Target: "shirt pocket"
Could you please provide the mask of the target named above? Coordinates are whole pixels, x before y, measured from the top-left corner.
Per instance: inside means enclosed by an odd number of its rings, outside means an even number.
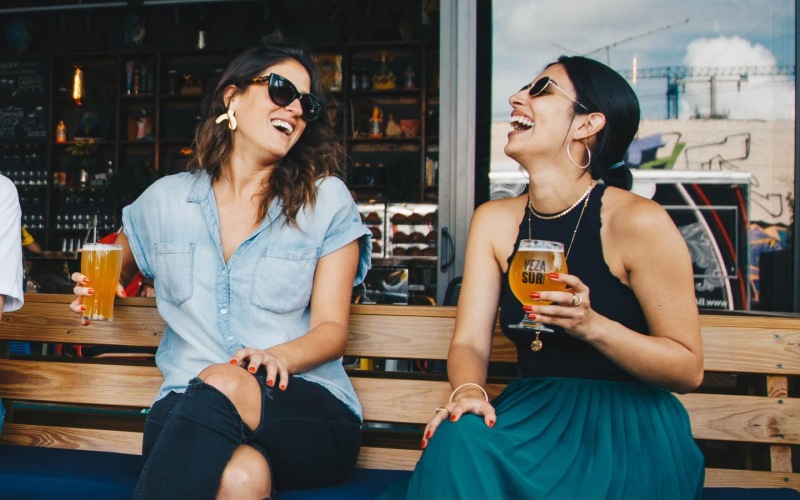
[[[294,248],[270,247],[265,250],[257,263],[253,280],[252,303],[257,307],[277,313],[285,313],[306,307],[310,300],[313,280],[316,266],[321,250],[317,248]]]
[[[155,280],[156,296],[175,305],[180,305],[187,300],[192,297],[193,267],[195,244],[183,242],[163,242],[155,244],[157,268],[158,273]]]

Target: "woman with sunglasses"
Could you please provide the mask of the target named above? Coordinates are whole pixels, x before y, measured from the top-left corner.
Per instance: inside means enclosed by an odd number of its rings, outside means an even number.
[[[123,212],[124,229],[116,241],[124,246],[123,280],[138,270],[155,282],[157,307],[167,326],[155,360],[165,379],[146,420],[143,444],[144,464],[135,498],[267,498],[277,489],[322,487],[343,481],[354,467],[360,446],[361,407],[340,361],[347,343],[351,288],[362,281],[370,264],[370,236],[344,183],[337,176],[342,152],[322,100],[323,89],[314,62],[307,51],[272,36],[242,53],[231,62],[204,103],[204,118],[197,129],[192,171],[159,179]],[[80,313],[82,297],[91,293],[91,283],[75,273],[77,299],[71,309]]]
[[[540,499],[699,498],[704,485],[703,457],[693,439],[687,412],[670,391],[687,392],[699,386],[703,376],[703,359],[690,256],[679,231],[660,205],[629,192],[632,176],[622,161],[641,119],[637,98],[627,82],[607,66],[584,57],[562,57],[511,97],[511,129],[504,152],[520,164],[530,178],[529,190],[521,196],[488,202],[477,209],[471,223],[455,330],[448,355],[448,374],[453,396],[434,410],[422,440],[423,455],[410,481],[395,485],[380,498]],[[524,306],[510,291],[508,269],[523,239],[553,240],[564,244],[569,272],[549,276],[567,287],[565,291],[541,291],[530,296],[547,304]],[[519,377],[491,401],[484,390],[498,307],[500,326],[517,347]],[[554,330],[535,339],[532,332],[514,329],[522,313]]]

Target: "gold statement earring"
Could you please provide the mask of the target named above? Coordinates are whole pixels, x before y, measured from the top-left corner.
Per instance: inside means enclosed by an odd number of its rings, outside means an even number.
[[[227,109],[226,112],[218,116],[214,122],[218,124],[226,120],[228,121],[228,127],[231,131],[235,131],[237,127],[237,123],[234,115],[235,111],[231,109]]]
[[[581,166],[575,161],[571,155],[570,151],[570,147],[569,147],[571,143],[567,143],[566,152],[568,157],[573,164],[576,167],[584,170],[590,166],[592,157],[590,148],[585,144],[581,143],[586,149],[588,160],[585,166]]]

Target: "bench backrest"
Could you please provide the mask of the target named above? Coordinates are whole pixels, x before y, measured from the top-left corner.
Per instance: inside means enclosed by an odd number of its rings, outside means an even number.
[[[779,486],[800,489],[800,474],[792,472],[791,447],[800,444],[800,399],[788,396],[788,378],[800,375],[800,319],[772,317],[705,315],[701,316],[707,378],[716,372],[758,375],[766,386],[762,396],[694,393],[678,396],[689,412],[695,437],[700,440],[752,443],[769,446],[771,471],[707,469],[706,486]],[[0,358],[0,396],[10,410],[0,442],[28,445],[97,450],[138,454],[141,442],[141,417],[132,424],[119,423],[113,417],[138,415],[149,406],[161,382],[161,375],[146,356],[107,354],[91,358],[7,355]],[[154,348],[161,340],[164,325],[151,299],[131,298],[117,302],[114,322],[82,327],[67,305],[74,297],[67,295],[27,294],[24,309],[4,315],[0,324],[0,341],[23,341],[53,344],[109,345],[133,348]],[[445,360],[455,320],[455,307],[354,305],[351,316],[351,336],[346,354],[350,357],[434,362]],[[437,406],[448,399],[451,390],[443,374],[374,371],[348,368],[364,409],[367,428],[383,428],[382,424],[406,424],[418,444],[421,429]],[[359,459],[360,466],[369,468],[412,469],[421,452],[403,445],[367,442]],[[96,416],[79,424],[27,417],[32,412],[67,408],[82,409]],[[494,337],[492,361],[512,363],[517,359],[514,346],[497,330]],[[491,380],[486,389],[494,396],[504,388],[505,380]]]

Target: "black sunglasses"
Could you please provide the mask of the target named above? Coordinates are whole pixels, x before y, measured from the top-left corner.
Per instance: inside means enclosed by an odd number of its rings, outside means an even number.
[[[279,75],[273,73],[268,75],[254,78],[248,83],[253,84],[259,84],[268,83],[268,92],[271,100],[276,104],[280,106],[287,106],[296,99],[299,99],[303,113],[302,116],[307,121],[313,121],[318,118],[323,106],[319,99],[313,94],[305,94],[299,93],[296,87],[287,79]]]
[[[545,89],[548,85],[552,85],[554,87],[576,104],[583,108],[584,110],[588,111],[587,107],[579,102],[559,86],[549,77],[542,77],[542,78],[521,88],[520,91],[527,89],[529,89],[529,96],[534,97],[539,96]]]

